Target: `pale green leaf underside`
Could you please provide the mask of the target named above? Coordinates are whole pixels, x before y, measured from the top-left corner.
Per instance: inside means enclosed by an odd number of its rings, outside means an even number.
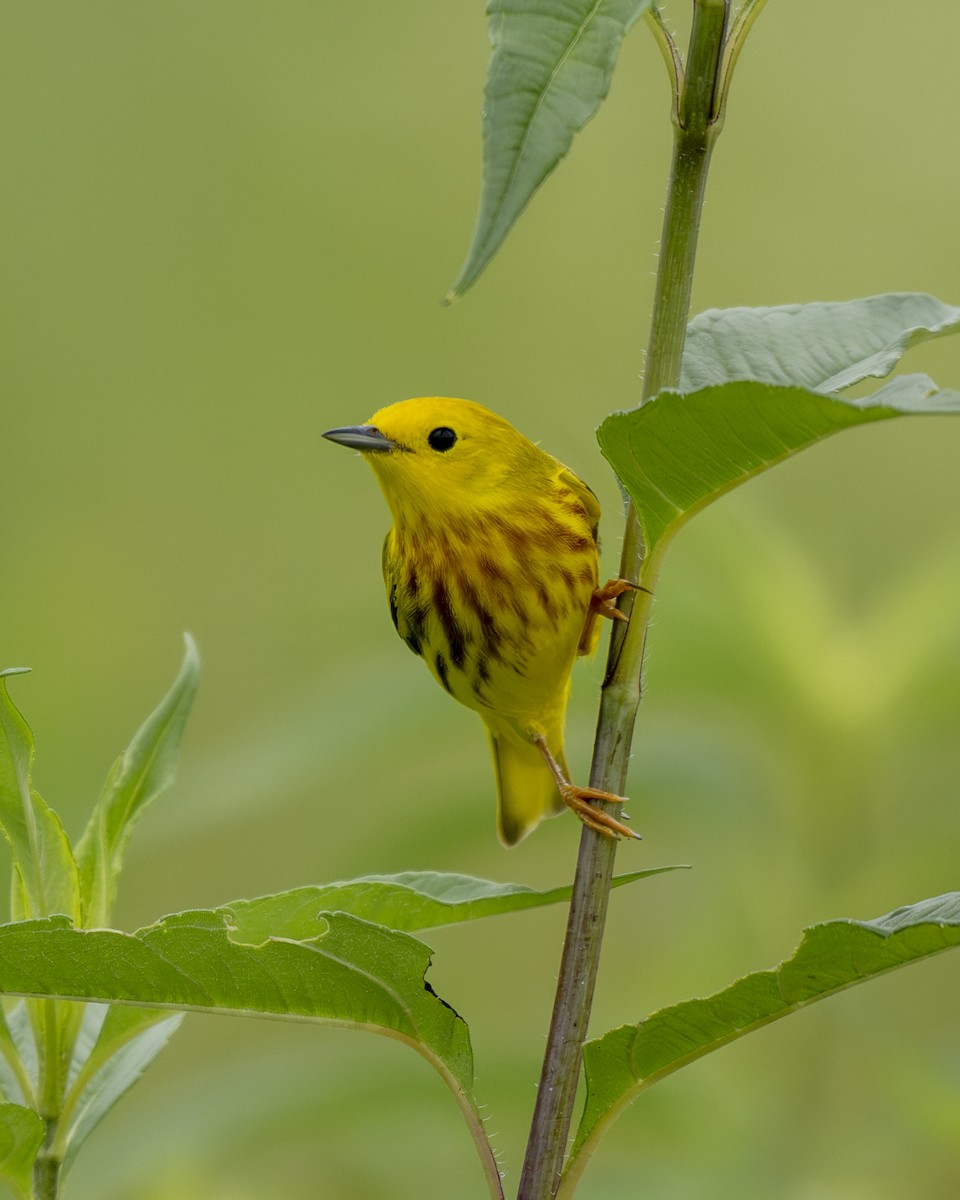
[[[13,994],[316,1021],[364,1027],[407,1041],[466,1093],[472,1080],[472,1058],[467,1030],[460,1017],[436,996],[424,979],[430,959],[430,948],[406,934],[376,926],[342,913],[326,913],[321,930],[306,942],[272,938],[258,945],[236,943],[222,914],[209,911],[179,913],[131,935],[110,930],[78,930],[59,918],[0,926],[0,991]]]
[[[32,1195],[31,1176],[34,1160],[45,1135],[44,1121],[32,1109],[9,1103],[0,1103],[0,1179],[8,1181],[24,1196]]]
[[[569,149],[575,134],[594,116],[608,92],[620,45],[627,30],[650,5],[650,0],[491,0],[488,9],[492,55],[485,91],[483,115],[483,181],[479,215],[468,256],[448,297],[449,301],[467,290],[483,270],[532,196]]]
[[[315,936],[326,911],[335,910],[397,930],[414,931],[568,901],[572,890],[569,885],[540,892],[524,885],[496,883],[463,875],[428,872],[408,872],[390,876],[373,876],[322,886],[308,886],[271,896],[233,902],[220,909],[230,926],[235,940],[258,942],[271,936],[301,939]],[[623,874],[614,878],[613,887],[681,868],[663,867]]]
[[[183,1019],[183,1013],[158,1015],[147,1010],[112,1007],[107,1012],[107,1022],[115,1013],[122,1019],[134,1013],[139,1020],[126,1022],[128,1036],[121,1038],[116,1027],[104,1030],[106,1036],[102,1045],[98,1045],[87,1059],[75,1081],[62,1120],[65,1124],[63,1138],[66,1150],[65,1162],[69,1165],[80,1146],[113,1105],[139,1078],[169,1041]]]
[[[754,1030],[839,991],[960,944],[960,893],[951,893],[905,907],[872,921],[836,920],[808,928],[795,954],[775,969],[751,974],[711,997],[691,1000],[659,1011],[635,1025],[622,1026],[585,1045],[583,1052],[588,1095],[574,1146],[572,1174],[580,1174],[576,1156],[587,1156],[599,1135],[642,1090],[690,1062]]]
[[[688,325],[679,390],[685,392],[740,379],[753,379],[786,386],[799,386],[826,392],[839,392],[867,378],[887,376],[910,347],[960,330],[960,310],[924,293],[889,293],[846,302],[823,302],[787,306],[709,310],[697,315]]]

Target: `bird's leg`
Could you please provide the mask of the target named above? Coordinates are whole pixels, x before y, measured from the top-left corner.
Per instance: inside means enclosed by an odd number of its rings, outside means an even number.
[[[624,797],[593,788],[576,786],[569,781],[549,748],[543,735],[535,734],[533,739],[555,779],[563,802],[577,814],[581,822],[600,834],[612,838],[631,838],[640,840],[640,835],[609,814],[591,804],[590,799],[624,804]]]

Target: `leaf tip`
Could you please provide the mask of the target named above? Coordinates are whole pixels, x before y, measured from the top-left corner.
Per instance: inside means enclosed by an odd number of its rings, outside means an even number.
[[[474,257],[472,250],[466,261],[450,286],[442,302],[444,307],[449,307],[458,302],[474,284],[482,271],[483,265],[478,270],[474,265]]]
[[[198,675],[201,664],[199,652],[197,644],[191,633],[185,630],[182,634],[184,646],[184,654],[183,669],[189,669],[192,675]]]

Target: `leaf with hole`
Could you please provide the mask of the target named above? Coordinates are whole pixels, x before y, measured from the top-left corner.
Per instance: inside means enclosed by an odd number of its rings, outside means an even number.
[[[132,935],[111,930],[77,930],[63,917],[0,926],[0,991],[12,994],[266,1017],[367,1029],[397,1039],[412,1047],[434,1067],[455,1096],[477,1146],[491,1187],[499,1175],[472,1096],[473,1062],[467,1026],[453,1008],[438,997],[424,977],[430,962],[430,949],[406,933],[388,929],[340,912],[325,912],[314,935],[305,941],[271,937],[254,945],[235,941],[225,915],[212,910],[177,913]]]

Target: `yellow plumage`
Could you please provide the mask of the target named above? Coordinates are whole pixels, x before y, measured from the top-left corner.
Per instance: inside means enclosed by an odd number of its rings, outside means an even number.
[[[600,630],[596,613],[613,609],[609,599],[624,589],[598,593],[597,527],[601,511],[593,494],[574,474],[491,411],[469,401],[445,398],[417,398],[396,403],[375,413],[367,425],[329,431],[325,436],[360,450],[377,475],[394,521],[384,543],[382,563],[389,607],[397,631],[451,696],[479,713],[489,733],[498,787],[498,833],[508,846],[522,839],[541,819],[571,804],[591,826],[622,837],[631,832],[585,802],[583,797],[619,799],[569,785],[563,747],[564,719],[574,659],[593,650]]]

